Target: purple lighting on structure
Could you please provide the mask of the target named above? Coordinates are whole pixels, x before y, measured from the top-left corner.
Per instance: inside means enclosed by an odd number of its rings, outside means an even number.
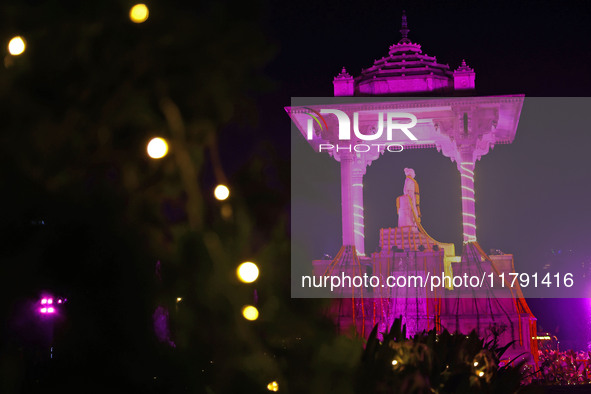
[[[44,308],[40,308],[40,313],[45,314],[54,314],[56,312],[55,309],[56,308],[50,307],[42,307]]]
[[[57,312],[56,307],[50,306],[54,304],[54,298],[52,297],[44,296],[39,302],[41,306],[39,309],[39,313],[40,313],[44,315],[51,315],[56,313]],[[60,304],[66,300],[58,299],[56,303]]]
[[[154,331],[156,336],[159,341],[165,343],[174,348],[177,346],[171,338],[171,335],[169,323],[169,314],[168,309],[162,306],[158,306],[155,311],[153,315],[153,321]]]
[[[463,235],[464,243],[469,242],[473,242],[477,241],[476,234],[475,197],[474,184],[474,171],[475,163],[471,162],[460,162],[458,168],[460,172],[462,204],[463,226]]]

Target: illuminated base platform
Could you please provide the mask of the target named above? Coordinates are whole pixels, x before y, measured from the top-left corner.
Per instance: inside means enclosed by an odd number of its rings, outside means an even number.
[[[478,288],[455,288],[451,285],[430,290],[428,286],[384,287],[357,289],[342,289],[341,298],[334,300],[329,314],[335,321],[340,332],[346,333],[354,329],[357,334],[366,338],[377,323],[380,332],[386,331],[397,317],[402,316],[408,335],[412,336],[425,330],[435,329],[439,332],[445,330],[467,334],[474,330],[483,338],[491,338],[496,332],[500,344],[514,343],[505,356],[512,358],[524,353],[531,355],[528,362],[537,363],[536,320],[526,303],[520,289],[502,288],[498,281],[491,287],[488,282],[489,274],[493,272],[496,279],[499,273],[514,273],[513,256],[509,254],[487,256],[476,242],[465,244],[462,256],[452,256],[454,245],[434,241],[419,229],[395,228],[380,229],[380,250],[369,257],[358,256],[354,246],[343,246],[334,260],[313,260],[314,275],[374,275],[380,278],[381,284],[388,277],[420,278],[425,279],[434,275],[476,275],[480,277],[484,274],[487,279],[486,285]]]

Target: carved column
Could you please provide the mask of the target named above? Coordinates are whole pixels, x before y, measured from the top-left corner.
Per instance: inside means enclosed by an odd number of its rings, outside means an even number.
[[[475,198],[474,177],[475,163],[473,151],[459,153],[460,154],[457,161],[457,167],[460,173],[461,183],[462,214],[463,236],[463,241],[464,243],[477,241],[476,232]]]
[[[360,255],[365,255],[364,242],[364,233],[365,235],[364,226],[365,226],[364,219],[363,188],[363,180],[366,170],[366,165],[362,162],[356,162],[354,165],[352,185],[353,211],[354,239],[357,252]]]
[[[339,152],[341,171],[341,195],[342,217],[342,229],[343,245],[347,246],[355,244],[354,235],[354,221],[353,198],[353,165],[354,157],[352,153],[348,152]]]

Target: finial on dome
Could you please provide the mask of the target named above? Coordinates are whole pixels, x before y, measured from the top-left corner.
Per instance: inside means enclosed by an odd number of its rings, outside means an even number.
[[[345,67],[343,65],[341,72],[333,79],[352,79],[352,77],[347,71]]]
[[[473,71],[473,69],[467,65],[467,64],[465,60],[466,59],[462,59],[461,65],[458,67],[457,71]]]
[[[399,42],[399,44],[408,44],[412,42],[408,39],[408,34],[410,30],[408,28],[407,19],[406,15],[405,10],[403,10],[402,15],[402,20],[400,32],[402,36],[402,38]]]

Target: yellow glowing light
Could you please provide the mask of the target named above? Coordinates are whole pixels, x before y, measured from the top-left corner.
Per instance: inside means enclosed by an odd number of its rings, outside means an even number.
[[[480,377],[483,377],[484,376],[484,372],[482,371],[478,373],[479,378]]]
[[[148,19],[149,13],[148,7],[144,4],[139,3],[133,6],[130,11],[129,16],[131,21],[135,23],[142,23],[146,21]]]
[[[249,262],[244,262],[238,266],[237,271],[237,275],[240,280],[245,283],[252,283],[258,278],[259,274],[259,270],[256,264]]]
[[[159,138],[154,138],[147,144],[147,152],[150,157],[154,159],[159,159],[165,157],[168,152],[168,145],[165,139]]]
[[[398,361],[397,360],[393,360],[392,363],[393,367],[394,366],[398,364]]]
[[[9,41],[8,48],[9,53],[14,56],[17,56],[21,54],[25,51],[26,47],[26,45],[23,38],[19,36],[15,36],[17,37],[14,37]]]
[[[259,312],[257,308],[253,306],[249,305],[246,305],[242,310],[243,317],[248,320],[253,321],[257,319],[259,315]]]
[[[278,383],[276,381],[272,381],[274,382],[270,382],[267,386],[267,389],[270,391],[277,392],[279,389]]]
[[[216,199],[220,200],[224,200],[228,198],[230,193],[230,192],[227,186],[220,184],[219,186],[218,184],[214,190],[214,195]]]
[[[479,363],[476,361],[475,361],[473,365],[475,366],[473,367],[477,367]]]
[[[176,299],[177,303],[182,301],[182,297],[177,297]]]

